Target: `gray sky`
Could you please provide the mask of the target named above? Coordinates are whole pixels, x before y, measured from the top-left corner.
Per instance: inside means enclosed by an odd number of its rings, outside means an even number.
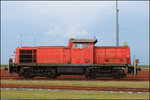
[[[61,1],[57,2],[51,1],[24,1],[20,2],[16,1],[2,1],[1,6],[1,38],[2,39],[1,62],[3,64],[7,64],[10,55],[14,52],[16,47],[20,46],[20,34],[23,33],[23,46],[34,46],[34,38],[36,38],[36,46],[52,46],[56,45],[63,46],[67,46],[69,38],[73,37],[76,38],[92,38],[96,36],[98,40],[97,46],[115,46],[116,40],[115,36],[116,28],[115,21],[116,23],[115,8],[115,1],[79,1]],[[149,65],[149,1],[119,1],[119,25],[120,31],[119,29],[120,34],[119,35],[120,39],[119,42],[121,46],[126,40],[131,49],[131,55],[133,60],[134,53],[140,60],[140,64]]]

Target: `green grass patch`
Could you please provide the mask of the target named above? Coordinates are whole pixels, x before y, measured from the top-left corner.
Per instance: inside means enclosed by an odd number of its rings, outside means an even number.
[[[149,69],[150,67],[150,65],[138,65],[138,68],[145,68]]]
[[[8,67],[8,65],[0,65],[0,67],[4,68],[2,67]]]
[[[85,92],[81,91],[43,91],[27,90],[1,90],[1,98],[14,99],[149,99],[149,94],[141,94],[131,93],[133,94],[125,93],[105,93],[89,91],[83,91]]]
[[[41,80],[39,81],[35,80],[1,80],[1,84],[11,84],[26,85],[42,85],[57,86],[81,86],[96,87],[113,87],[128,88],[149,88],[149,82],[147,81],[131,81],[133,82],[129,81],[126,82],[122,81],[70,81],[54,80],[48,80],[46,81],[44,80],[45,81]]]

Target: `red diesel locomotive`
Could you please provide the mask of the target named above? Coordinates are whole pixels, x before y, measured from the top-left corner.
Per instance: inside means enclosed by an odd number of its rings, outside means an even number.
[[[134,66],[131,65],[130,48],[127,46],[95,46],[97,39],[77,39],[71,38],[69,41],[68,46],[44,46],[30,47],[26,47],[16,48],[15,55],[15,57],[14,64],[12,59],[9,59],[9,73],[11,74],[16,73],[26,78],[32,78],[36,76],[44,76],[50,78],[55,78],[60,75],[85,75],[85,77],[94,79],[98,77],[108,77],[119,78],[123,78],[128,74],[137,74],[137,70],[141,70],[140,69],[135,67],[137,67],[138,60],[134,61]],[[127,71],[124,70],[126,69]]]

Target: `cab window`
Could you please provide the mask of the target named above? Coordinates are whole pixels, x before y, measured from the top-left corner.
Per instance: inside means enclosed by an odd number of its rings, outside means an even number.
[[[85,48],[89,48],[89,44],[87,43],[85,43]]]
[[[83,46],[84,48],[83,43],[74,43],[74,48],[83,48]]]

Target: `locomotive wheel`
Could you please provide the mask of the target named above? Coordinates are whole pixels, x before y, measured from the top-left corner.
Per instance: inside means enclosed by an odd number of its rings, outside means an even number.
[[[96,79],[97,78],[96,73],[96,69],[92,68],[93,69],[88,69],[87,68],[85,77],[88,79]]]
[[[94,76],[89,76],[89,79],[96,79],[98,77]]]
[[[88,79],[96,79],[98,77],[90,75],[86,75],[84,76]]]
[[[33,78],[34,77],[32,71],[31,73],[31,69],[29,67],[28,69],[24,69],[24,73],[23,74],[24,78]],[[21,73],[21,75],[22,75],[22,74]]]
[[[24,76],[24,69],[21,68],[19,72],[19,76]]]
[[[114,73],[113,78],[116,79],[124,78],[125,77],[124,70],[122,69],[117,69],[119,70],[115,70]]]
[[[29,74],[25,74],[24,77],[25,78],[33,78],[34,76]]]
[[[54,68],[49,71],[51,72],[48,72],[47,77],[48,78],[52,78],[53,79],[57,77],[56,72],[56,70]]]

